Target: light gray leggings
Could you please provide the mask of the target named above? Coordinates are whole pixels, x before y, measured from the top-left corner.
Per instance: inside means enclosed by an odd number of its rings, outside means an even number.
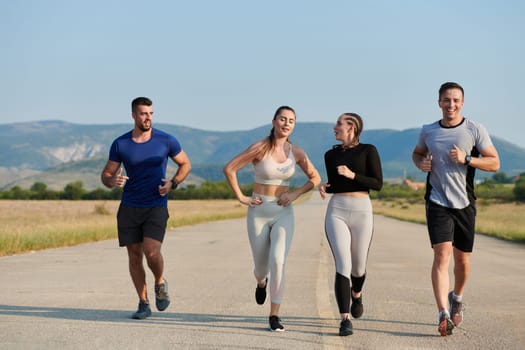
[[[258,281],[264,280],[270,273],[270,290],[271,302],[280,304],[284,293],[285,285],[285,262],[292,242],[294,227],[294,213],[292,205],[286,207],[277,205],[278,198],[265,196],[254,193],[254,196],[262,197],[263,203],[253,208],[248,208],[247,219],[247,229],[254,262],[254,275]]]
[[[325,225],[326,235],[334,257],[337,273],[350,279],[350,275],[357,277],[362,277],[365,273],[369,249],[373,234],[373,214],[371,202],[369,197],[358,198],[333,194],[328,205],[325,220]]]

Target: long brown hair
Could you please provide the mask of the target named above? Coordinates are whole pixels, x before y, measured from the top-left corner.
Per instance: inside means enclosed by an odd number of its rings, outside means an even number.
[[[269,134],[264,141],[265,141],[262,149],[261,152],[263,156],[269,153],[273,150],[275,146],[275,141],[274,128],[273,126]],[[272,120],[276,120],[283,110],[287,110],[292,112],[295,117],[295,110],[292,108],[288,106],[280,106],[276,111]],[[291,143],[288,138],[287,137],[287,141]]]

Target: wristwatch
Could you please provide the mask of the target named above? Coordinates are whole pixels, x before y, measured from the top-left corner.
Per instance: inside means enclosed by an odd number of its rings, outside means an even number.
[[[171,186],[172,184],[171,190],[175,190],[177,188],[178,184],[173,178],[171,181]]]
[[[470,164],[472,158],[471,155],[466,155],[464,163],[465,165],[469,165],[469,162]]]

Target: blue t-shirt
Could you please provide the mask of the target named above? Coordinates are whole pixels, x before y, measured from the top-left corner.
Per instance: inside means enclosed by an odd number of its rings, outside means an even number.
[[[162,179],[166,177],[166,173],[168,158],[174,157],[182,151],[181,146],[176,138],[160,130],[153,128],[151,138],[147,142],[139,143],[132,140],[132,131],[126,133],[114,140],[111,146],[109,156],[109,160],[123,164],[127,175],[129,178],[124,187],[121,201],[122,205],[145,208],[160,206],[167,206],[167,202],[168,196],[160,196],[158,186],[164,184]]]

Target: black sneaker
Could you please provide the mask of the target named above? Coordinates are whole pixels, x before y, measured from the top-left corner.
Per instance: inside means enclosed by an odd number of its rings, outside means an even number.
[[[151,311],[149,303],[145,301],[140,301],[138,305],[138,308],[136,312],[131,315],[132,319],[144,319],[150,316],[151,315]]]
[[[448,314],[445,313],[440,316],[439,320],[438,331],[441,335],[442,336],[452,335],[453,331],[454,325]]]
[[[159,311],[163,311],[168,307],[170,303],[170,299],[168,293],[168,284],[166,279],[165,278],[163,283],[159,285],[155,285],[156,306]]]
[[[458,301],[454,300],[453,295],[453,291],[451,291],[448,296],[448,297],[450,308],[449,312],[450,312],[452,322],[454,323],[454,326],[458,327],[461,323],[463,319],[463,309],[464,311],[463,303]]]
[[[358,297],[360,298],[354,298],[352,295],[351,299],[352,299],[351,309],[350,309],[352,317],[357,318],[361,317],[363,313],[364,310],[362,302],[362,296]]]
[[[262,305],[264,304],[266,298],[267,292],[266,294],[266,289],[268,282],[268,278],[266,278],[264,287],[259,287],[258,283],[256,289],[255,293],[255,297],[257,304]]]
[[[342,320],[340,324],[339,333],[340,336],[348,336],[353,334],[353,327],[351,322],[350,319],[346,318]]]
[[[281,321],[279,317],[277,316],[270,316],[269,318],[269,322],[270,328],[269,326],[270,331],[274,331],[281,332],[285,330],[283,324],[282,326]]]

